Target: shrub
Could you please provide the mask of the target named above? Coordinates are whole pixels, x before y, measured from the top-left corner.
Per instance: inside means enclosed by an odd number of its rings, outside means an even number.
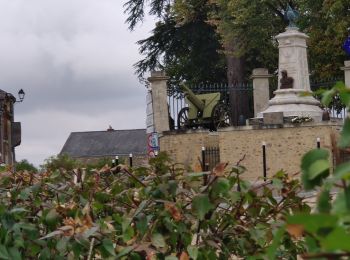
[[[172,164],[167,155],[161,153],[158,158],[152,159],[149,167],[138,168],[133,171],[124,166],[112,168],[108,167],[88,172],[81,169],[62,171],[55,170],[39,174],[24,172],[1,177],[0,182],[1,193],[0,222],[0,255],[10,258],[33,258],[48,259],[85,258],[90,259],[95,258],[150,259],[190,259],[228,259],[234,255],[242,257],[268,257],[272,254],[291,259],[304,250],[302,243],[292,243],[290,235],[280,231],[283,226],[283,219],[292,212],[304,210],[309,211],[308,207],[297,194],[301,189],[300,183],[281,171],[275,175],[272,181],[262,182],[254,185],[239,179],[245,168],[238,166],[233,166],[227,170],[227,163],[220,164],[210,173],[186,173],[180,165]],[[275,240],[276,235],[284,245],[279,247]],[[204,175],[207,181],[203,183]]]
[[[59,155],[48,157],[50,158],[46,159],[44,163],[41,167],[44,170],[48,171],[52,171],[62,169],[69,171],[73,170],[74,168],[78,168],[80,165],[80,163],[76,160],[70,157],[69,155],[65,154],[59,154]]]
[[[28,170],[26,171],[36,172],[34,173],[38,172],[38,169],[32,164],[27,161],[29,160],[24,159],[20,161],[15,163],[16,172],[17,171],[21,171]]]

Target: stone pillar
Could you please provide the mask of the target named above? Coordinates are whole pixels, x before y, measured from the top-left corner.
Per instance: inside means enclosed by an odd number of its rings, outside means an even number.
[[[269,94],[269,79],[273,76],[269,74],[267,69],[263,68],[257,68],[253,70],[253,72],[251,78],[253,81],[253,85],[254,107],[254,117],[257,117],[257,114],[261,112],[265,109],[267,108],[269,99],[270,99]]]
[[[345,84],[349,89],[350,87],[350,60],[346,60],[348,61],[344,61],[344,67],[340,68],[344,71],[344,76]]]
[[[279,44],[279,79],[278,77],[279,85],[279,90],[280,88],[281,71],[285,69],[288,73],[288,76],[294,78],[294,89],[300,89],[304,91],[310,91],[309,72],[308,68],[307,51],[307,46],[306,41],[309,37],[305,34],[301,32],[296,28],[287,28],[286,31],[276,36]]]
[[[167,99],[167,80],[170,78],[166,76],[164,72],[160,71],[151,72],[151,77],[147,78],[150,84],[152,99],[153,109],[153,114],[154,128],[155,132],[160,133],[164,131],[170,131],[169,124],[169,115]]]

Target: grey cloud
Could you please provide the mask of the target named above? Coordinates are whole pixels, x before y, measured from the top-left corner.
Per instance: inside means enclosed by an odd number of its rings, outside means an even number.
[[[146,38],[155,23],[150,19],[133,33],[129,32],[124,22],[126,18],[123,13],[123,1],[109,0],[0,0],[0,88],[15,95],[21,87],[27,92],[24,102],[15,106],[15,120],[22,121],[23,137],[22,145],[17,148],[17,157],[32,160],[38,164],[45,158],[58,152],[71,131],[104,130],[110,123],[115,128],[139,128],[145,126],[145,96],[146,90],[137,80],[131,65],[140,59],[135,41]]]

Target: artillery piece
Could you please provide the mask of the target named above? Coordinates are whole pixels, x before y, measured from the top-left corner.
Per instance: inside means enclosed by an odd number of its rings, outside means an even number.
[[[181,109],[178,115],[177,123],[179,129],[187,129],[201,127],[207,128],[213,130],[231,125],[231,119],[228,106],[221,100],[221,93],[219,92],[203,94],[195,94],[186,86],[183,84],[179,86],[183,92],[185,96],[185,102],[188,106]]]

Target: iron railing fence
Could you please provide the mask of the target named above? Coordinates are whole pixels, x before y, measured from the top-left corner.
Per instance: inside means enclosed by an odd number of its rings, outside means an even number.
[[[346,117],[347,113],[346,109],[345,109],[344,105],[341,104],[339,96],[335,96],[333,100],[327,109],[330,115],[330,117],[343,119]],[[330,89],[339,81],[344,81],[344,78],[330,78],[332,79],[327,79],[320,81],[311,81],[310,84],[311,91],[315,92],[321,89],[326,89],[326,90]],[[279,77],[275,76],[270,79],[270,99],[274,96],[273,92],[278,89],[278,78]],[[322,96],[316,94],[314,95],[316,99],[321,100]]]
[[[347,115],[347,111],[345,106],[341,103],[340,97],[337,94],[333,99],[329,106],[328,105],[327,109],[330,115],[330,117],[342,119],[345,119]],[[330,89],[339,81],[344,81],[344,78],[336,78],[332,79],[329,79],[317,82],[312,82],[310,83],[310,87],[313,92],[316,92],[321,89],[329,90]],[[317,94],[315,94],[315,98],[316,98],[321,101],[322,96]]]
[[[205,152],[204,150],[205,155],[205,159],[204,163],[205,167],[204,171],[212,171],[215,166],[219,163],[220,163],[220,151],[219,147],[205,147]]]
[[[193,85],[188,87],[196,94],[200,94],[220,92],[221,94],[221,101],[231,107],[232,107],[230,96],[233,92],[238,91],[242,93],[246,93],[248,97],[248,110],[251,117],[254,115],[253,88],[252,82],[245,83],[241,83],[233,85],[228,85],[227,83],[205,84]],[[179,86],[176,85],[168,86],[167,90],[170,122],[171,129],[178,129],[177,122],[178,113],[183,108],[187,106],[185,102],[185,95],[182,91]],[[335,96],[327,109],[329,112],[331,117],[340,118],[345,118],[347,114],[345,107],[341,104],[339,96]],[[344,81],[343,77],[319,82],[311,82],[310,85],[312,91],[314,92],[320,89],[330,89],[339,81]],[[270,98],[273,98],[273,91],[277,89],[278,83],[277,77],[273,77],[270,81]],[[315,94],[315,98],[321,100],[321,96]]]
[[[204,94],[211,93],[220,92],[221,96],[221,102],[231,107],[230,100],[230,96],[233,92],[237,92],[246,93],[248,97],[248,107],[249,113],[252,117],[254,113],[253,109],[254,105],[253,100],[253,88],[252,83],[241,83],[233,85],[229,85],[225,83],[218,83],[214,84],[203,84],[188,86],[195,94]],[[185,102],[185,95],[182,91],[179,86],[168,86],[167,92],[168,96],[168,103],[169,109],[170,123],[171,129],[178,129],[177,122],[177,118],[180,110],[188,105]]]

